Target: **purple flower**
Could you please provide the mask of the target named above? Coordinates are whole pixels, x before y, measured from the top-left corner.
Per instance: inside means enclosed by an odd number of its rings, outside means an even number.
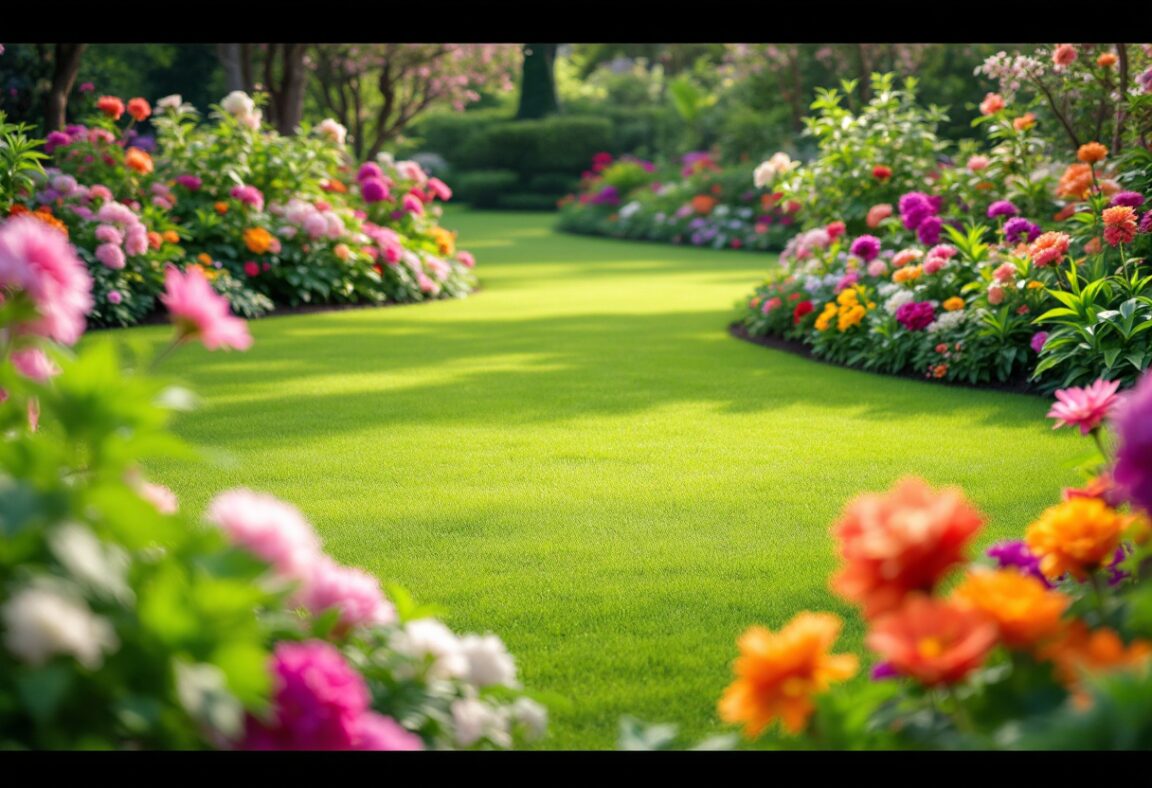
[[[987,210],[987,214],[988,218],[995,218],[1003,216],[1014,217],[1018,215],[1019,211],[1015,205],[1007,200],[1001,200],[992,203]]]
[[[57,148],[69,145],[72,141],[71,137],[66,133],[59,131],[52,131],[47,136],[44,146],[45,152],[50,154],[54,152]]]
[[[917,228],[917,235],[920,242],[926,245],[934,245],[939,243],[942,226],[942,221],[936,216],[928,216],[921,221]]]
[[[899,209],[905,228],[909,230],[916,230],[924,220],[935,213],[927,195],[919,192],[911,192],[902,196],[899,200]]]
[[[880,251],[881,243],[877,237],[870,235],[863,235],[854,240],[850,248],[850,253],[862,259],[866,263],[876,258]]]
[[[870,678],[873,682],[898,678],[899,674],[895,667],[890,662],[882,661],[875,664],[870,672]]]
[[[986,551],[986,555],[995,560],[999,568],[1013,568],[1038,579],[1048,587],[1054,587],[1039,569],[1040,560],[1033,554],[1022,540],[1010,540],[996,543]]]
[[[1049,335],[1048,332],[1041,331],[1034,334],[1030,341],[1030,345],[1034,352],[1040,353]]]
[[[360,188],[362,197],[366,203],[374,203],[382,201],[389,197],[389,191],[381,178],[370,176],[360,181]]]
[[[1152,66],[1139,75],[1136,79],[1141,86],[1144,93],[1152,93]]]
[[[1015,243],[1032,242],[1039,236],[1041,231],[1039,227],[1028,220],[1020,217],[1016,217],[1008,220],[1004,226],[1004,234],[1005,240],[1009,243]]]
[[[1152,211],[1147,211],[1142,217],[1138,227],[1138,233],[1147,233],[1152,232]]]
[[[609,185],[602,188],[600,192],[591,199],[592,204],[598,204],[617,205],[620,200],[619,191],[617,186]]]
[[[376,164],[372,162],[365,162],[360,168],[357,174],[357,181],[362,182],[369,178],[382,179],[383,173],[380,167]]]
[[[1123,397],[1111,418],[1119,440],[1113,472],[1113,479],[1122,494],[1131,502],[1148,511],[1152,511],[1152,375],[1144,374],[1135,388]]]
[[[181,174],[174,179],[176,183],[191,191],[198,191],[203,187],[202,179],[195,175],[189,174]]]
[[[855,271],[850,271],[840,278],[835,287],[834,292],[838,294],[844,290],[856,284],[859,279],[859,274]]]
[[[1116,548],[1113,559],[1108,566],[1110,572],[1109,581],[1109,586],[1115,586],[1132,576],[1128,573],[1118,567],[1128,556],[1128,549],[1123,543]]]
[[[71,137],[74,138],[87,135],[88,130],[86,126],[77,124],[70,124],[65,127],[64,132]]]
[[[897,320],[909,331],[918,331],[923,330],[935,320],[935,309],[931,303],[925,302],[912,302],[904,304],[898,308],[895,315]]]
[[[1112,206],[1125,206],[1135,208],[1140,207],[1144,202],[1144,197],[1140,193],[1132,191],[1122,191],[1113,195],[1110,204]]]

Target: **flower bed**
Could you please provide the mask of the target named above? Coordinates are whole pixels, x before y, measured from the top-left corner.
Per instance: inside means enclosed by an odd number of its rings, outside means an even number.
[[[441,202],[451,198],[451,189],[412,161],[393,161],[387,154],[357,167],[347,153],[344,128],[330,119],[288,138],[265,128],[253,99],[237,91],[211,109],[211,123],[200,123],[197,111],[173,95],[158,101],[155,110],[144,99],[99,98],[90,121],[49,134],[45,147],[52,165],[4,209],[10,214],[28,212],[66,228],[93,277],[94,307],[87,319],[94,325],[131,325],[156,311],[165,265],[198,266],[238,313],[253,318],[279,305],[408,302],[467,295],[475,286],[473,256],[456,248],[455,234],[440,226]],[[150,120],[155,136],[140,135],[136,126]]]
[[[715,248],[726,248],[762,251],[781,248],[789,228],[795,221],[796,204],[781,202],[781,195],[760,188],[760,183],[750,189],[743,167],[721,167],[708,152],[695,152],[684,155],[678,165],[659,168],[651,162],[627,157],[615,160],[607,153],[598,154],[581,181],[581,192],[561,199],[558,228],[569,232]]]

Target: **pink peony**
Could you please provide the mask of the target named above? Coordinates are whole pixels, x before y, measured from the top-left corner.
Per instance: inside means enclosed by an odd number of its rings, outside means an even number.
[[[419,751],[424,749],[423,740],[418,736],[406,730],[393,719],[373,712],[367,712],[358,720],[356,740],[353,749],[368,751]]]
[[[1064,426],[1078,426],[1082,434],[1086,435],[1099,426],[1120,399],[1117,393],[1120,381],[1109,381],[1098,379],[1088,387],[1075,387],[1057,390],[1054,394],[1057,400],[1046,416],[1055,420],[1054,429]]]
[[[313,565],[301,595],[302,604],[316,615],[332,607],[340,608],[340,628],[345,629],[363,625],[388,624],[396,621],[396,610],[385,597],[376,577],[358,568],[342,566],[324,554]]]
[[[263,210],[264,204],[264,197],[260,190],[253,186],[247,185],[233,187],[230,192],[230,196],[244,204],[251,206],[258,211]]]
[[[430,177],[427,183],[427,187],[430,194],[441,201],[447,201],[451,199],[453,193],[450,187],[438,178]]]
[[[13,366],[19,374],[29,379],[42,383],[59,374],[61,370],[40,348],[25,348],[11,352],[11,359]]]
[[[106,201],[98,210],[96,216],[100,222],[122,225],[126,227],[134,226],[139,223],[139,218],[128,206],[117,202]],[[98,187],[92,187],[89,193],[95,193]]]
[[[910,302],[900,306],[895,313],[896,320],[909,331],[918,331],[926,329],[935,319],[935,310],[931,302]]]
[[[143,224],[138,223],[129,226],[127,229],[124,246],[124,250],[128,256],[138,256],[146,253],[149,247],[147,230]]]
[[[245,350],[251,346],[252,340],[245,320],[231,315],[227,300],[215,292],[200,268],[192,266],[183,274],[173,266],[167,266],[165,274],[165,292],[159,299],[167,306],[177,328],[180,340],[192,337],[199,338],[208,350],[213,350],[221,347]]]
[[[306,580],[311,574],[312,568],[322,556],[320,539],[301,512],[293,506],[270,495],[258,493],[244,488],[238,488],[217,495],[210,504],[206,516],[209,521],[219,526],[233,542],[272,564],[280,575],[291,579]]]
[[[892,266],[898,268],[921,259],[924,255],[920,250],[914,249],[905,249],[897,253],[892,259]]]
[[[122,301],[122,296],[120,292],[115,290],[108,291],[107,298],[108,302],[114,305],[119,305]]]
[[[380,167],[375,162],[365,162],[359,169],[357,175],[357,180],[362,182],[370,178],[375,179],[383,179],[383,173]]]
[[[979,172],[987,168],[990,163],[988,157],[981,155],[972,155],[967,162],[967,168],[972,172]]]
[[[475,264],[475,260],[473,255],[466,251],[459,251],[456,256],[456,259],[463,265],[468,268],[474,268]]]
[[[866,225],[870,228],[877,228],[881,222],[889,217],[893,214],[893,207],[889,204],[878,204],[871,207],[868,212],[866,219]]]
[[[75,344],[85,329],[85,316],[93,305],[91,295],[92,281],[85,266],[62,233],[33,218],[21,216],[0,224],[0,287],[24,291],[35,306],[40,317],[23,328],[30,332],[46,336],[67,345]]]
[[[322,641],[313,640],[301,643],[280,642],[275,649],[271,669],[276,683],[273,718],[269,725],[249,717],[245,738],[240,747],[247,750],[353,750],[361,736],[361,722],[369,709],[370,695],[362,677],[349,665],[335,647]],[[368,740],[377,741],[381,732],[378,721],[369,721]]]
[[[996,281],[1002,283],[1009,283],[1015,280],[1017,273],[1017,269],[1015,265],[1011,263],[1003,263],[995,269],[993,276]]]
[[[421,215],[424,213],[423,202],[414,194],[410,192],[403,199],[402,206],[404,211],[416,215]]]
[[[1077,49],[1071,44],[1061,44],[1056,47],[1053,52],[1053,64],[1063,67],[1069,65],[1077,59]]]
[[[123,233],[116,227],[112,225],[105,224],[98,226],[95,232],[95,240],[105,243],[113,244],[118,246],[123,243]]]
[[[923,264],[922,270],[925,275],[931,275],[938,272],[947,266],[948,259],[936,256],[930,256]]]
[[[945,260],[949,260],[957,254],[958,250],[953,246],[949,244],[938,244],[930,249],[927,254],[930,257],[939,257]]]
[[[96,258],[109,269],[118,270],[125,268],[125,257],[123,252],[120,247],[112,243],[105,243],[98,246],[95,252]]]
[[[112,200],[112,196],[111,192],[106,186],[99,184],[90,187],[88,193],[89,200],[100,200],[104,202],[108,202]]]
[[[360,182],[361,194],[365,202],[370,204],[378,202],[388,199],[390,196],[388,189],[382,180],[376,177],[368,177]]]

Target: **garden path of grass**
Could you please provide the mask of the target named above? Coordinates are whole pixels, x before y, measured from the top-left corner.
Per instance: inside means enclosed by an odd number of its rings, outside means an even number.
[[[1083,448],[1073,435],[1051,431],[1039,397],[959,389],[836,368],[735,340],[725,332],[735,302],[772,261],[770,257],[554,234],[549,215],[453,212],[446,222],[477,257],[484,290],[474,298],[412,307],[279,317],[252,323],[255,348],[241,355],[186,349],[165,368],[195,388],[205,404],[176,422],[180,435],[221,453],[224,464],[163,463],[149,469],[195,512],[221,489],[244,485],[284,497],[304,509],[336,557],[408,587],[419,600],[443,605],[453,628],[498,632],[517,656],[527,687],[566,695],[572,707],[555,713],[549,747],[612,748],[620,715],[679,723],[693,736],[720,730],[714,702],[729,679],[735,637],[752,622],[776,627],[801,608],[828,608],[849,614],[846,645],[859,647],[862,627],[825,588],[834,560],[827,528],[853,493],[886,487],[903,474],[918,473],[935,483],[960,484],[992,520],[981,544],[1016,533],[1076,477],[1066,462]],[[138,329],[160,343],[165,329]]]

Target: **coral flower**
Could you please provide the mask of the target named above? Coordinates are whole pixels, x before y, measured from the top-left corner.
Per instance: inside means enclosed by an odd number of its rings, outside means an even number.
[[[1071,498],[1047,509],[1028,528],[1025,534],[1025,541],[1030,551],[1040,559],[1040,569],[1049,579],[1058,579],[1068,572],[1081,581],[1092,571],[1111,559],[1123,532],[1135,519],[1131,516],[1122,515],[1098,498]]]
[[[1061,176],[1057,186],[1057,196],[1075,199],[1083,199],[1091,190],[1093,186],[1091,166],[1087,164],[1080,163],[1069,165]],[[1057,215],[1056,221],[1062,221],[1068,218],[1076,212],[1075,205],[1069,205]]]
[[[146,99],[139,97],[130,99],[127,103],[127,111],[130,116],[138,122],[146,120],[152,113],[152,109],[149,103]]]
[[[229,209],[228,203],[221,201],[217,201],[214,205],[214,209],[218,214],[223,215],[227,213]]]
[[[793,323],[797,326],[804,318],[804,317],[814,311],[814,306],[811,300],[804,300],[797,303],[793,311]]]
[[[1111,245],[1116,246],[1122,243],[1130,243],[1135,237],[1137,230],[1137,221],[1135,209],[1126,205],[1118,205],[1105,209],[1102,214],[1105,241]]]
[[[1003,99],[999,94],[993,93],[987,93],[985,99],[980,103],[979,110],[984,115],[992,115],[1001,110],[1005,107],[1005,103]]]
[[[202,270],[192,266],[183,274],[173,266],[168,266],[165,273],[165,292],[159,298],[167,307],[177,328],[179,339],[199,338],[207,349],[230,348],[245,350],[251,346],[252,338],[244,320],[231,315],[228,301],[214,290]]]
[[[870,228],[877,228],[881,222],[889,217],[893,214],[893,208],[891,204],[884,203],[872,206],[869,210],[866,217],[866,225]]]
[[[135,147],[129,147],[125,154],[125,166],[141,174],[149,174],[153,172],[154,166],[152,158],[147,152]]]
[[[1048,232],[1039,236],[1030,246],[1028,252],[1033,264],[1038,267],[1042,267],[1058,263],[1069,248],[1070,238],[1067,234],[1058,232]]]
[[[962,604],[977,610],[996,623],[1002,643],[1012,648],[1027,647],[1057,633],[1061,627],[1063,613],[1072,602],[1067,596],[1049,589],[1045,583],[1031,576],[1012,569],[987,570],[979,569],[969,573],[954,591],[954,598]]]
[[[1029,112],[1021,116],[1014,119],[1013,126],[1016,131],[1020,132],[1028,130],[1035,126],[1036,122],[1036,118],[1034,114]]]
[[[245,230],[243,234],[244,241],[249,251],[255,254],[262,254],[270,250],[272,246],[273,238],[266,229],[258,227],[250,227]]]
[[[890,168],[884,165],[876,165],[871,172],[874,178],[884,181],[888,179],[892,176],[893,172]]]
[[[832,580],[832,588],[845,598],[863,605],[865,616],[872,617],[895,609],[910,591],[930,591],[951,567],[963,561],[965,548],[984,522],[983,516],[965,500],[958,488],[934,490],[921,479],[908,478],[898,482],[889,492],[863,494],[851,501],[833,530],[844,565]]]
[[[715,207],[717,202],[715,198],[708,195],[695,195],[690,201],[693,211],[699,214],[704,215],[710,214]]]
[[[119,120],[125,111],[125,107],[123,101],[117,97],[111,96],[101,96],[96,103],[96,108],[114,120]]]
[[[1103,68],[1110,68],[1116,64],[1118,60],[1118,58],[1116,54],[1109,52],[1104,52],[1096,60],[1097,65]]]
[[[893,267],[898,268],[902,267],[909,263],[920,259],[924,255],[920,250],[912,249],[907,249],[899,252],[893,257],[892,262]]]
[[[909,597],[897,610],[877,619],[866,637],[866,644],[902,675],[912,677],[927,687],[959,682],[981,665],[997,639],[997,625],[982,613],[952,601],[938,600],[918,594]]]
[[[1069,623],[1057,639],[1037,652],[1037,658],[1052,662],[1061,681],[1071,688],[1079,688],[1083,672],[1095,673],[1146,665],[1152,657],[1152,643],[1145,640],[1134,640],[1127,647],[1114,630],[1107,628],[1091,630],[1080,620]]]
[[[180,240],[179,234],[173,230],[166,230],[160,235],[165,242],[172,244],[177,244]]]
[[[1066,66],[1077,60],[1077,49],[1071,44],[1061,44],[1056,47],[1053,52],[1053,63],[1058,66]]]
[[[1108,152],[1107,147],[1098,142],[1089,142],[1080,146],[1077,152],[1077,157],[1079,161],[1087,164],[1092,164],[1100,162],[1107,158]]]
[[[777,633],[760,626],[749,627],[739,640],[740,655],[733,668],[737,678],[725,691],[717,706],[721,719],[728,723],[741,723],[749,739],[758,736],[773,720],[780,719],[783,729],[794,734],[803,729],[814,710],[813,696],[824,691],[834,682],[850,678],[859,669],[856,655],[828,653],[841,630],[842,621],[834,614],[805,612],[800,613]]]
[[[1108,381],[1099,379],[1087,387],[1074,387],[1055,391],[1056,402],[1046,416],[1056,420],[1053,430],[1064,426],[1079,426],[1082,435],[1086,435],[1098,426],[1109,414],[1120,398],[1117,392],[1120,381]]]

